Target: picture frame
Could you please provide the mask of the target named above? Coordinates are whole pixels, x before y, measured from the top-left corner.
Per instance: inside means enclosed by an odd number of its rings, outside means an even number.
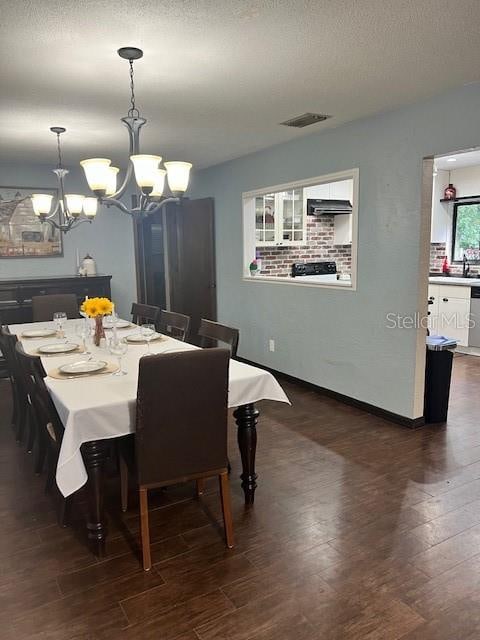
[[[0,186],[0,259],[25,258],[63,257],[63,241],[61,232],[47,223],[42,223],[34,213],[30,196],[34,193],[48,193],[56,199],[59,191],[55,188],[14,186]]]

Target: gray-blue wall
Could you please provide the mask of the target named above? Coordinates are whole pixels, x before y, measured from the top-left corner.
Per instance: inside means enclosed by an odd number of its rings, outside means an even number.
[[[64,256],[56,258],[0,258],[0,278],[11,276],[26,277],[34,275],[73,275],[76,271],[76,249],[78,248],[81,258],[88,252],[96,259],[98,273],[112,275],[112,297],[120,314],[128,318],[131,302],[136,299],[136,286],[132,220],[128,216],[113,208],[108,209],[104,207],[98,211],[96,220],[91,224],[85,223],[64,235]],[[51,166],[20,164],[0,164],[0,186],[42,187],[56,186],[56,178],[51,171]],[[72,171],[66,178],[67,192],[88,194],[88,187],[80,169]]]
[[[426,304],[419,309],[419,294],[426,286],[419,279],[421,254],[428,251],[427,243],[420,243],[420,205],[422,157],[480,145],[480,85],[467,86],[419,104],[345,125],[321,134],[314,134],[198,172],[194,178],[192,197],[214,196],[216,216],[217,282],[219,319],[240,329],[240,356],[405,416],[418,418],[419,412],[414,403],[417,331],[413,330],[395,330],[386,328],[385,315],[390,312],[409,314],[426,309]],[[242,281],[242,192],[346,169],[360,168],[358,287],[357,292]],[[268,352],[268,338],[275,338],[276,352]]]

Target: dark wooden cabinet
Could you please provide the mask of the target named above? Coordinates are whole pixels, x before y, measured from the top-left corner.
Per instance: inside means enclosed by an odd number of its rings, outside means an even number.
[[[64,293],[72,293],[76,294],[80,305],[86,296],[93,297],[111,297],[110,283],[111,275],[100,275],[88,277],[70,276],[15,278],[0,279],[0,323],[5,324],[12,324],[33,322],[31,300],[33,296]]]
[[[191,320],[189,341],[195,343],[201,318],[216,320],[215,246],[214,241],[214,207],[212,198],[192,199],[185,198],[178,204],[167,205],[166,211],[158,212],[138,221],[135,230],[135,239],[139,301],[190,316]]]

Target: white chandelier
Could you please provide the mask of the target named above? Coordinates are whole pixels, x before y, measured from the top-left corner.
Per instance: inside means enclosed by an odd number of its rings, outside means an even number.
[[[139,140],[141,127],[146,123],[146,119],[141,116],[135,102],[133,62],[143,57],[143,51],[134,47],[123,47],[118,50],[119,57],[129,61],[130,73],[131,106],[126,117],[120,118],[128,129],[130,146],[128,167],[122,185],[117,190],[117,177],[119,169],[111,165],[111,160],[107,158],[92,158],[81,161],[89,187],[101,204],[112,205],[130,215],[145,215],[155,212],[169,202],[178,202],[185,192],[188,186],[191,163],[178,161],[164,162],[164,168],[160,167],[162,156],[141,154]],[[124,194],[133,174],[139,190],[136,207],[130,208],[118,199]],[[165,176],[171,193],[171,197],[164,197]]]
[[[143,51],[134,47],[123,47],[118,50],[119,57],[129,61],[130,77],[131,104],[127,116],[120,119],[127,128],[129,136],[129,160],[127,169],[121,186],[117,189],[117,179],[119,168],[111,165],[111,160],[107,158],[90,158],[80,162],[89,186],[95,197],[64,193],[64,179],[68,172],[62,165],[60,135],[66,131],[64,127],[52,127],[51,131],[57,134],[58,165],[54,172],[59,180],[59,197],[52,210],[53,196],[46,194],[32,194],[31,198],[35,215],[43,222],[47,222],[64,233],[85,221],[92,221],[97,213],[97,205],[115,206],[125,213],[134,216],[143,216],[153,213],[169,203],[174,202],[178,203],[188,187],[191,163],[179,161],[164,162],[164,168],[160,167],[162,156],[140,154],[140,129],[147,121],[141,116],[135,102],[133,62],[143,57]],[[134,175],[139,192],[136,200],[137,205],[131,208],[127,207],[119,198],[124,194],[131,180]],[[166,177],[171,195],[164,197],[165,179]]]
[[[43,222],[47,222],[54,227],[65,233],[83,222],[89,221],[90,222],[95,218],[97,211],[97,198],[93,197],[88,197],[78,194],[65,194],[64,185],[64,180],[69,171],[62,166],[62,159],[60,137],[66,130],[64,127],[51,127],[51,131],[57,136],[57,145],[58,161],[57,168],[52,171],[57,177],[59,188],[59,194],[56,202],[53,202],[53,196],[49,194],[32,194],[31,198],[34,214]]]

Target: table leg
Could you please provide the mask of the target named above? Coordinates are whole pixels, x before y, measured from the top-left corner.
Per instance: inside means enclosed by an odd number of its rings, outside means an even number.
[[[100,557],[105,556],[105,543],[107,535],[107,529],[104,511],[104,482],[105,464],[109,456],[110,445],[108,440],[98,440],[84,443],[82,446],[82,453],[88,476],[88,514],[87,527],[88,539],[95,554]]]
[[[256,426],[259,414],[259,411],[255,409],[255,405],[253,403],[240,406],[234,411],[234,415],[238,428],[237,434],[242,463],[241,485],[245,494],[245,504],[250,505],[254,503],[254,498],[255,490],[257,486],[256,482],[257,476],[255,472],[255,461],[257,438]]]

